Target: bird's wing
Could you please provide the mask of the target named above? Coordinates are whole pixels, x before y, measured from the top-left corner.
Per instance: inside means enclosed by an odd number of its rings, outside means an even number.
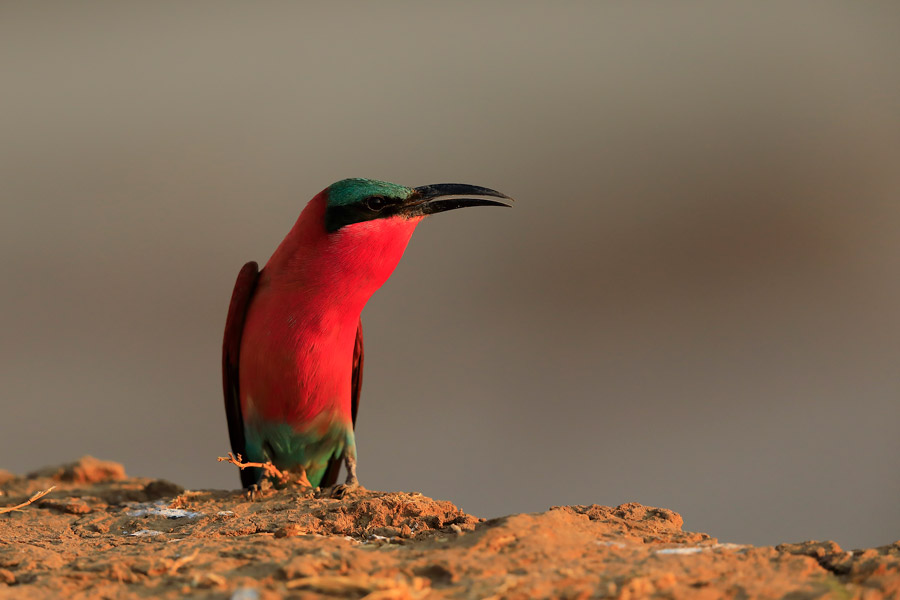
[[[363,333],[361,319],[359,320],[354,347],[353,364],[351,382],[351,400],[352,420],[355,430],[355,424],[357,416],[360,395],[362,383],[364,358]]]
[[[224,334],[222,363],[224,400],[231,446],[234,453],[246,456],[244,427],[240,401],[239,370],[239,356],[242,336],[247,310],[256,287],[260,272],[256,262],[248,262],[242,268],[235,283],[229,307]],[[254,484],[259,475],[252,469],[240,470],[243,487]]]
[[[364,359],[363,332],[360,318],[357,329],[353,357],[351,380],[351,410],[352,420],[354,428],[357,415],[362,382]],[[333,456],[330,460],[327,468],[320,483],[320,487],[328,487],[336,484],[341,464],[342,456]]]

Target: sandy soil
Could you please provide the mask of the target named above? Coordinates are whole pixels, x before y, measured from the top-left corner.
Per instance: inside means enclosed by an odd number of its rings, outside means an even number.
[[[251,502],[242,491],[188,491],[167,481],[126,477],[121,465],[85,458],[73,464],[41,470],[21,478],[0,470],[0,508],[19,504],[41,489],[57,486],[50,494],[17,511],[0,514],[0,598],[221,598],[239,600],[278,598],[354,598],[383,599],[424,598],[900,598],[900,543],[873,549],[846,552],[830,541],[760,547],[720,544],[707,534],[682,531],[682,517],[669,510],[638,505],[553,507],[542,513],[513,515],[488,521],[466,514],[452,504],[415,493],[362,491],[337,501],[292,489],[264,491]]]

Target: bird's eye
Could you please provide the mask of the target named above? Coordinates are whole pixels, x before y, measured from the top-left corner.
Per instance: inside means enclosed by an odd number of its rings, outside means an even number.
[[[378,212],[383,209],[386,203],[385,199],[380,196],[373,196],[366,199],[366,207],[370,210],[374,212]]]

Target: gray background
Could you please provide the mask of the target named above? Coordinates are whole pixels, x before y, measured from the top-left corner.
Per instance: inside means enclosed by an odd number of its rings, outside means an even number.
[[[311,196],[337,179],[359,175],[414,185],[455,180],[494,187],[519,199],[513,210],[477,209],[444,214],[422,223],[396,273],[365,309],[367,362],[359,431],[361,481],[371,488],[419,490],[482,516],[544,509],[553,504],[642,502],[682,512],[687,526],[727,541],[762,543],[831,538],[848,547],[888,543],[900,537],[900,264],[900,67],[900,10],[894,2],[737,5],[670,3],[275,4],[271,3],[4,3],[0,9],[0,192],[2,199],[0,285],[0,466],[19,472],[89,454],[123,462],[131,474],[169,478],[190,487],[237,487],[237,472],[214,461],[228,449],[219,373],[221,335],[232,283],[244,260],[266,260]]]

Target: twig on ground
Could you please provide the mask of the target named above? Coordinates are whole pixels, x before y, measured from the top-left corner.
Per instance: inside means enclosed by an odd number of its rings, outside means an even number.
[[[168,575],[175,575],[180,568],[187,563],[197,558],[199,554],[199,549],[195,549],[193,553],[188,555],[182,556],[174,560],[168,567],[167,571]]]
[[[241,454],[234,455],[231,451],[226,457],[217,457],[218,462],[227,462],[236,466],[242,470],[246,468],[254,467],[263,469],[266,476],[276,479],[283,483],[290,481],[290,475],[286,472],[281,471],[275,465],[270,462],[263,463],[257,462],[243,462]]]
[[[51,486],[50,488],[38,492],[33,495],[26,501],[15,506],[0,508],[0,514],[3,514],[20,510],[26,506],[45,496],[51,492],[57,486]]]

